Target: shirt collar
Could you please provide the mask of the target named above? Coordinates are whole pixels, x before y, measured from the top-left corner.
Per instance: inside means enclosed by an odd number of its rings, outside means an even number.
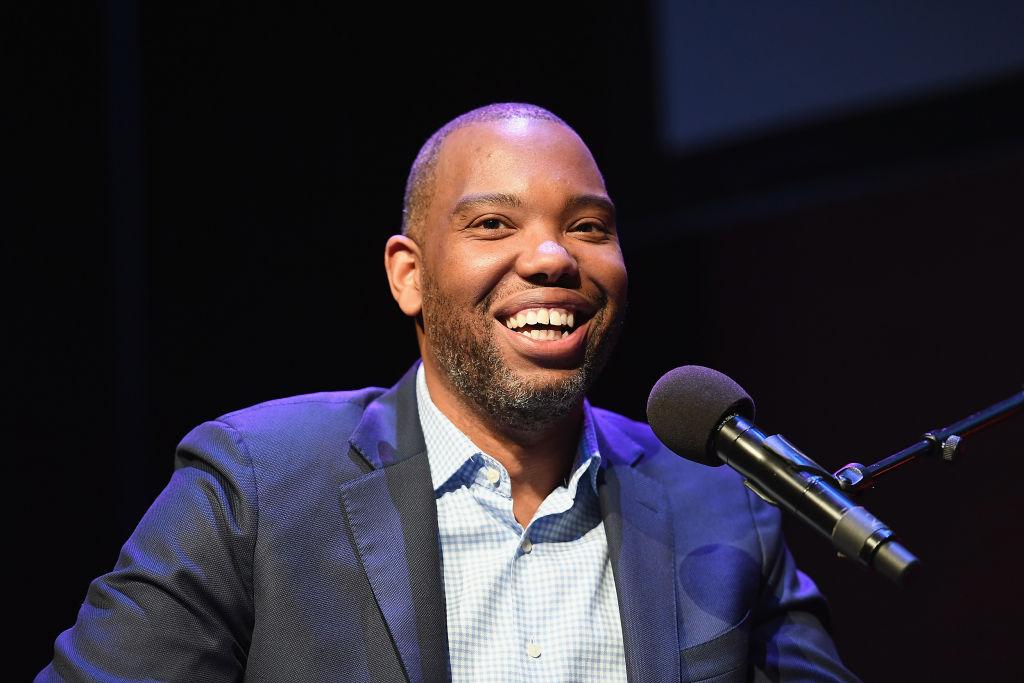
[[[466,471],[466,462],[483,452],[438,409],[431,399],[425,378],[422,361],[417,369],[416,382],[417,405],[431,472],[432,485],[436,494],[457,472]],[[592,409],[586,398],[583,403],[583,426],[568,484],[569,494],[575,499],[579,481],[585,474],[593,492],[597,492],[597,474],[602,460],[597,442]]]

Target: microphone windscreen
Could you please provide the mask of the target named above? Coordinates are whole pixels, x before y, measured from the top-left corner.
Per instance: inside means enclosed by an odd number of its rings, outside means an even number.
[[[754,416],[754,403],[748,394],[728,376],[713,369],[694,365],[689,365],[673,369],[657,381],[650,394],[647,406],[648,421],[656,435],[668,448],[684,458],[707,465],[716,466],[723,464],[716,453],[712,439],[718,427],[725,418],[738,414],[752,421]]]

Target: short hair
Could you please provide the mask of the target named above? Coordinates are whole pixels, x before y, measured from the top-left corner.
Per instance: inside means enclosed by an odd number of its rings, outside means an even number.
[[[573,130],[565,121],[548,110],[533,104],[513,102],[488,104],[467,112],[449,121],[431,135],[421,148],[410,169],[405,188],[402,216],[402,234],[411,236],[419,242],[423,235],[417,235],[435,190],[436,168],[443,142],[453,132],[474,123],[520,118],[536,119],[554,122]]]

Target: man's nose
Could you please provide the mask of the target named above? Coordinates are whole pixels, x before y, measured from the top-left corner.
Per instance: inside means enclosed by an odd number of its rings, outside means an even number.
[[[553,284],[566,280],[574,280],[578,278],[578,265],[576,260],[564,246],[553,240],[546,240],[523,252],[517,262],[517,269],[520,276],[524,279],[541,284]]]

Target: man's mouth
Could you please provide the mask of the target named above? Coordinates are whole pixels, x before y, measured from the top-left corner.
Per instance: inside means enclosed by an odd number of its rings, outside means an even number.
[[[504,319],[505,324],[509,329],[538,341],[554,341],[569,336],[576,327],[576,315],[573,311],[562,308],[554,308],[538,307],[520,310],[515,314]]]

